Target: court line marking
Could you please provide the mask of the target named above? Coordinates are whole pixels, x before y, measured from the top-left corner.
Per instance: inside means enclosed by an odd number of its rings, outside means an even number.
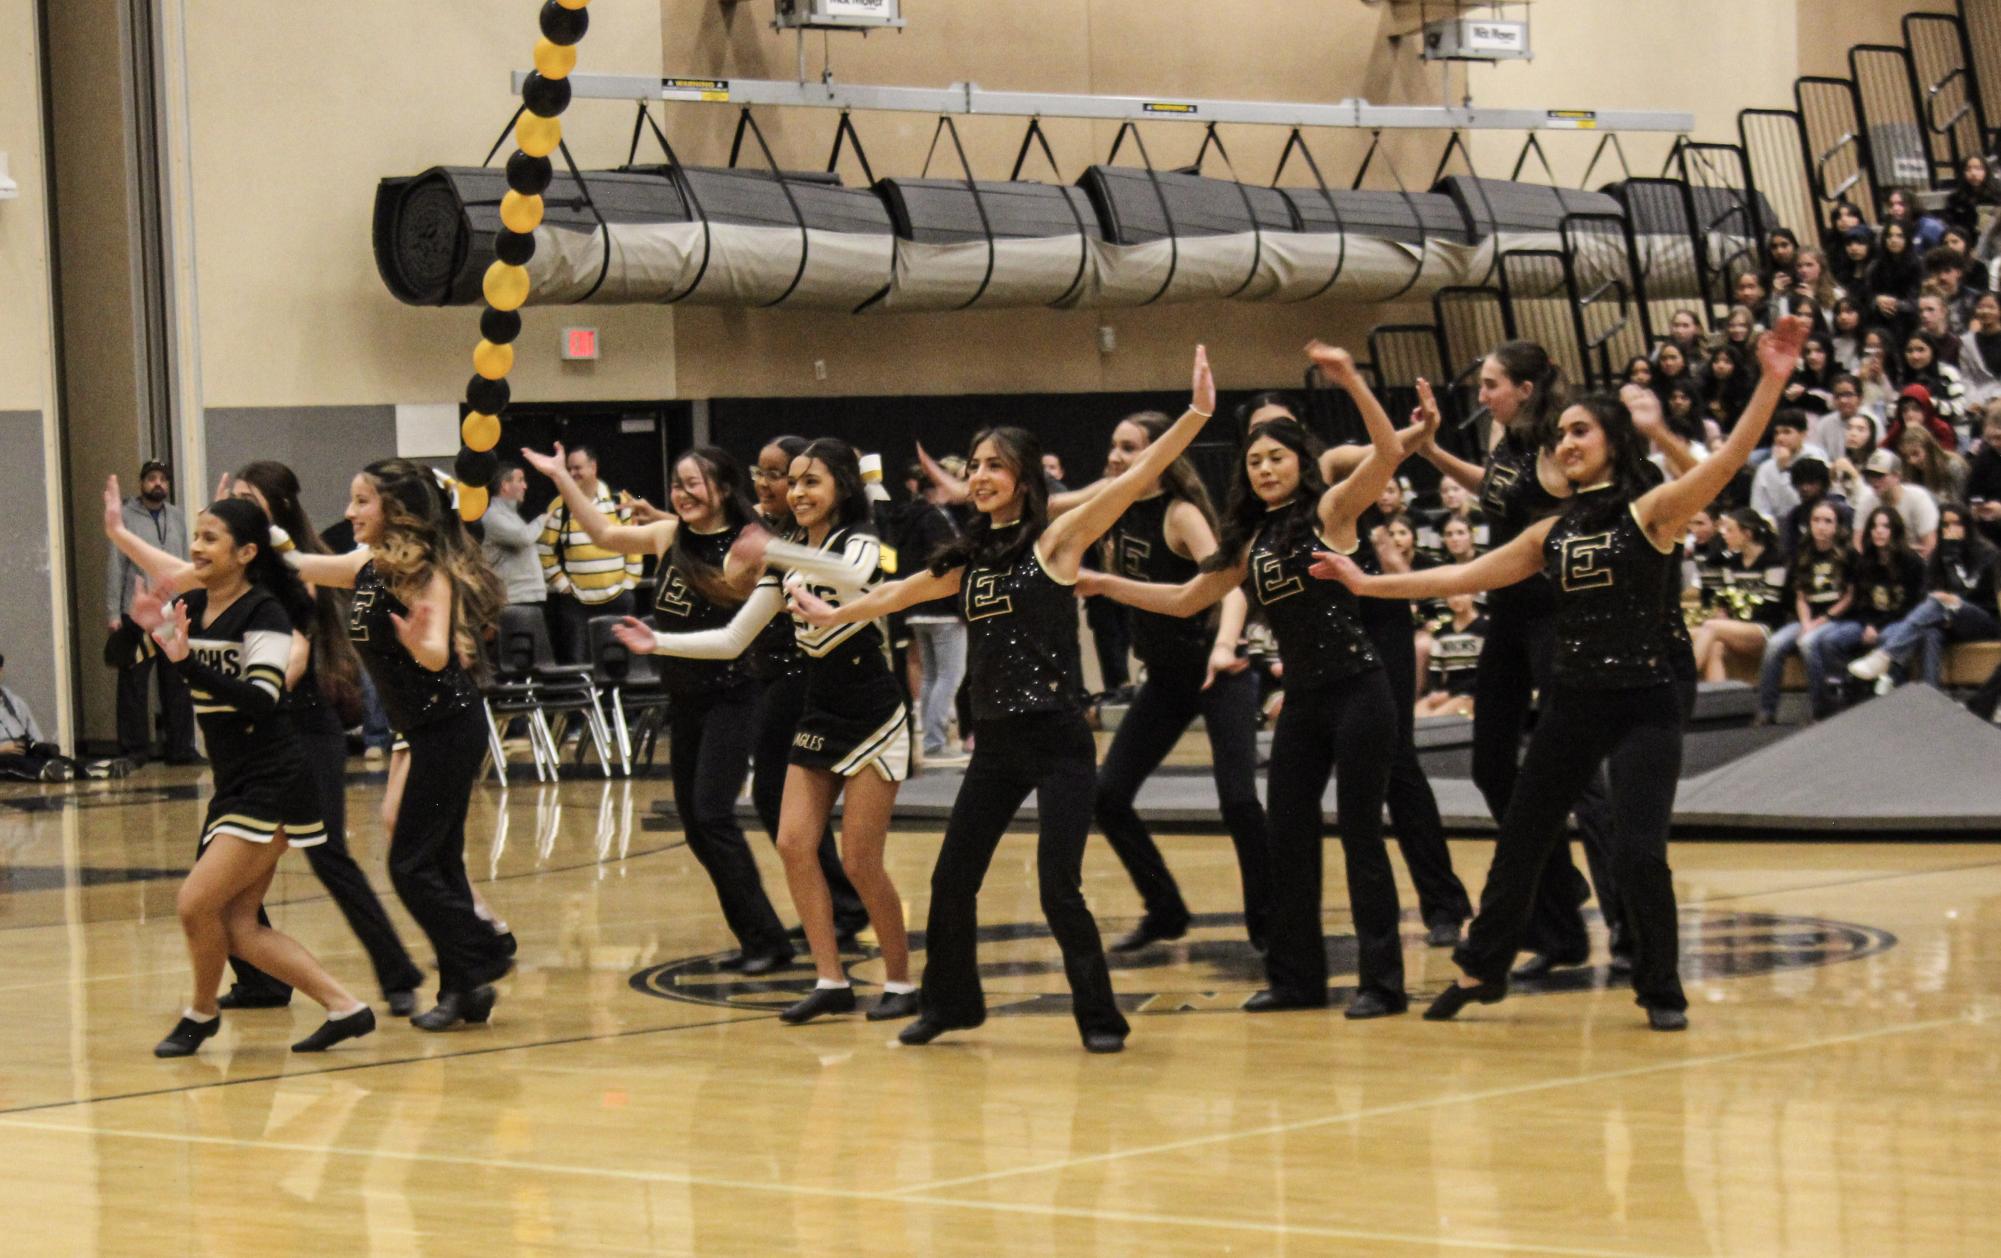
[[[975,1175],[935,1181],[888,1190],[896,1198],[1028,1175],[1048,1174],[1083,1167],[1257,1138],[1357,1123],[1364,1120],[1462,1104],[1489,1101],[1561,1089],[1807,1051],[1899,1035],[1980,1023],[1984,1015],[1977,1009],[1955,1017],[1868,1030],[1814,1040],[1652,1064],[1385,1105],[1231,1132],[1224,1132]]]
[[[117,1101],[197,1092],[249,1084],[287,1081],[380,1068],[489,1055],[511,1051],[605,1042],[641,1036],[715,1027],[736,1023],[772,1019],[777,1015],[758,1013],[746,1016],[714,1019],[706,1021],[496,1045],[431,1054],[346,1063],[315,1069],[254,1075],[125,1093],[51,1101],[0,1109],[0,1124],[6,1123],[8,1115],[79,1107]]]
[[[1853,886],[1900,879],[2001,868],[2001,860],[1921,870],[1904,870],[1768,890],[1738,892],[1704,898],[1699,901],[1681,903],[1689,907],[1700,907],[1707,904],[1808,891]]]
[[[1660,1258],[1656,1253],[1456,1238],[1433,1234],[1403,1233],[1247,1220],[949,1198],[907,1198],[882,1191],[755,1181],[679,1172],[461,1156],[406,1150],[386,1150],[242,1138],[60,1124],[0,1117],[0,1128],[70,1135],[198,1145],[477,1168],[519,1173],[563,1175],[801,1197],[860,1201],[1163,1226],[1397,1243],[1439,1248],[1552,1255],[1556,1258]]]
[[[298,1143],[54,1123],[0,1114],[0,1128],[183,1144],[198,1144],[604,1178],[844,1200],[866,1200],[1053,1217],[1407,1244],[1486,1252],[1532,1252],[1564,1258],[1655,1258],[1635,1252],[1278,1223],[932,1196],[942,1188],[1060,1170],[1241,1139],[1355,1122],[1367,1118],[1737,1061],[1776,1056],[1954,1026],[1984,1024],[1984,1012],[1975,1009],[1957,1017],[1864,1031],[1815,1040],[1436,1098],[1229,1133],[888,1190],[857,1190],[733,1179],[681,1173]],[[100,1099],[115,1100],[434,1060],[432,1057],[351,1065],[297,1075],[250,1078]],[[500,1046],[445,1056],[469,1056],[565,1043],[585,1042],[762,1019],[754,1016],[524,1045]],[[35,1109],[74,1107],[89,1101],[29,1107]]]

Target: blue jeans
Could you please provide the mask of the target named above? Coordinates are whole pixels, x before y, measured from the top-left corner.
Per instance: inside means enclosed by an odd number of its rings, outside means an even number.
[[[1818,718],[1830,715],[1837,705],[1828,690],[1827,680],[1832,675],[1845,685],[1847,662],[1865,651],[1864,635],[1868,627],[1861,621],[1834,621],[1814,634],[1809,649],[1803,650],[1813,715]]]
[[[392,732],[385,711],[368,670],[364,669],[359,672],[360,687],[364,708],[362,735],[365,746],[388,752],[392,742]]]
[[[922,748],[925,755],[942,755],[948,751],[948,725],[954,711],[954,700],[966,672],[967,630],[964,621],[915,621],[909,625],[919,651],[921,671]]]
[[[1787,656],[1797,649],[1807,667],[1810,690],[1814,688],[1815,669],[1811,651],[1819,631],[1803,636],[1804,624],[1795,619],[1777,629],[1768,641],[1762,660],[1758,685],[1760,714],[1769,720],[1777,714]]]
[[[1956,608],[1949,608],[1936,597],[1926,597],[1912,613],[1884,630],[1879,644],[1907,678],[1911,675],[1910,667],[1914,654],[1918,660],[1917,677],[1936,688],[1941,678],[1943,648],[1947,641],[1979,641],[2001,637],[2001,625],[1992,613],[1962,600]]]

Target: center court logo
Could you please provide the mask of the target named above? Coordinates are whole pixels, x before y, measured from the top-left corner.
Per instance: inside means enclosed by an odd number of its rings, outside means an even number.
[[[1893,935],[1875,928],[1814,918],[1684,909],[1681,914],[1681,974],[1686,981],[1731,979],[1858,960],[1889,950],[1897,941]],[[1187,938],[1133,954],[1108,956],[1121,1007],[1128,1015],[1234,1011],[1266,983],[1262,960],[1244,941],[1239,914],[1196,915]],[[1045,924],[1033,921],[981,928],[981,976],[991,1015],[1034,1014],[1070,1017],[1071,1002],[1060,959]],[[813,971],[805,957],[789,971],[751,978],[721,967],[720,954],[687,958],[638,972],[629,982],[647,995],[697,1004],[774,1012],[794,1002]],[[1597,965],[1555,971],[1544,979],[1515,985],[1510,994],[1527,995],[1626,987],[1625,978]],[[1353,935],[1329,933],[1330,999],[1338,1005],[1352,995],[1358,956]],[[852,977],[863,989],[881,984],[880,954],[870,948],[843,956]],[[1453,969],[1442,950],[1425,983],[1411,982],[1414,1000],[1421,986],[1440,987]],[[921,973],[922,932],[910,935],[916,971]],[[1406,946],[1417,947],[1418,935],[1410,934]]]

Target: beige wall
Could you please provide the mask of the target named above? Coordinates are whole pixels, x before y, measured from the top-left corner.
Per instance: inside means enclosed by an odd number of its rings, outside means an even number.
[[[1868,43],[1902,44],[1902,16],[1912,12],[1957,12],[1956,0],[1796,0],[1799,33],[1797,74],[1848,77],[1848,51],[1852,46]],[[1790,91],[1785,104],[1790,105]]]
[[[0,149],[8,152],[12,177],[22,190],[18,199],[0,202],[0,321],[0,342],[9,348],[0,361],[0,410],[43,410],[52,404],[53,385],[48,368],[50,335],[46,225],[47,202],[41,146],[42,127],[34,0],[0,0]]]
[[[0,145],[8,154],[11,177],[19,187],[19,197],[0,203],[0,346],[0,444],[6,468],[0,514],[7,519],[8,553],[0,556],[0,649],[7,657],[6,684],[30,702],[45,735],[69,745],[73,730],[67,617],[50,611],[65,606],[68,585],[63,531],[58,525],[61,494],[50,277],[49,206],[41,97],[42,77],[34,0],[0,0]]]
[[[527,66],[537,33],[535,4],[345,0],[337,4],[274,4],[266,0],[180,0],[166,7],[171,26],[185,24],[202,391],[205,405],[245,407],[457,400],[471,371],[469,354],[477,336],[475,310],[410,309],[389,296],[373,266],[369,228],[376,180],[438,164],[478,163],[518,102],[508,95],[507,71]],[[559,310],[528,311],[513,380],[517,395],[573,399],[655,397],[675,392],[671,311],[631,307],[594,309],[587,317],[603,331],[606,360],[592,367],[559,363],[556,329],[576,316]],[[659,73],[660,9],[641,0],[594,4],[579,69],[607,73]],[[572,130],[571,148],[583,166],[622,162],[627,138],[622,125],[608,118]]]
[[[471,313],[403,308],[386,295],[367,252],[369,200],[377,177],[480,156],[509,109],[503,74],[526,63],[533,13],[472,4],[414,6],[389,0],[307,7],[234,0],[180,1],[187,25],[198,266],[201,397],[210,406],[332,405],[451,399],[466,377]],[[605,330],[604,362],[566,370],[555,360],[553,330],[576,312],[532,310],[514,385],[523,398],[1162,388],[1182,379],[1189,343],[1205,338],[1232,383],[1273,383],[1294,377],[1297,345],[1308,333],[1351,338],[1403,312],[1325,301],[1303,306],[1208,306],[1115,311],[1026,311],[857,318],[782,312],[597,308],[585,316]],[[939,85],[955,79],[1033,90],[1431,103],[1444,97],[1438,71],[1388,36],[1407,19],[1398,7],[1261,0],[1022,0],[1007,6],[908,0],[906,32],[832,39],[832,69],[845,81]],[[1475,102],[1499,106],[1694,109],[1700,137],[1728,138],[1739,106],[1784,104],[1803,58],[1818,69],[1850,41],[1892,33],[1905,4],[1857,0],[1541,0],[1536,7],[1537,61],[1472,71]],[[581,48],[583,71],[786,77],[794,68],[794,40],[769,30],[769,0],[593,4],[593,29]],[[916,170],[932,135],[933,119],[864,113],[855,119],[878,172]],[[579,101],[565,118],[581,163],[621,160],[632,107]],[[827,112],[764,112],[765,129],[782,163],[823,163],[835,123]],[[681,105],[665,109],[668,128],[688,161],[723,161],[734,111]],[[1001,176],[1022,134],[1018,119],[971,119],[962,125],[977,173]],[[1107,152],[1114,127],[1059,119],[1048,128],[1065,180]],[[1272,128],[1228,128],[1236,170],[1248,180],[1268,179],[1284,136]],[[1411,183],[1429,178],[1442,137],[1406,134],[1390,150]],[[1323,132],[1311,136],[1317,156],[1338,178],[1353,170],[1367,137]],[[1159,163],[1191,158],[1200,131],[1163,122],[1144,131]],[[1545,144],[1561,178],[1580,174],[1596,136],[1552,135]],[[1521,142],[1515,137],[1483,137],[1475,150],[1482,170],[1505,174]],[[1634,136],[1628,146],[1635,169],[1657,169],[1666,139]],[[1099,353],[1099,326],[1117,330],[1117,352]],[[822,40],[809,39],[809,74],[823,69]]]

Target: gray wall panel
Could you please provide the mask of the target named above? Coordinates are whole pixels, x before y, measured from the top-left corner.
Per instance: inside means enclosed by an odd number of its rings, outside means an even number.
[[[6,657],[5,684],[32,705],[35,716],[46,738],[57,738],[57,690],[68,680],[55,678],[55,634],[62,631],[61,618],[51,612],[50,556],[41,411],[0,411],[0,468],[5,468],[4,492],[0,492],[0,536],[9,540],[0,550],[0,653]],[[102,635],[84,634],[86,653],[101,645]]]
[[[211,485],[201,489],[203,496],[212,490],[212,480],[253,460],[272,459],[289,465],[301,481],[303,505],[316,528],[324,529],[338,520],[346,507],[351,477],[366,463],[395,455],[397,447],[394,406],[326,406],[322,407],[208,408],[204,414]]]

